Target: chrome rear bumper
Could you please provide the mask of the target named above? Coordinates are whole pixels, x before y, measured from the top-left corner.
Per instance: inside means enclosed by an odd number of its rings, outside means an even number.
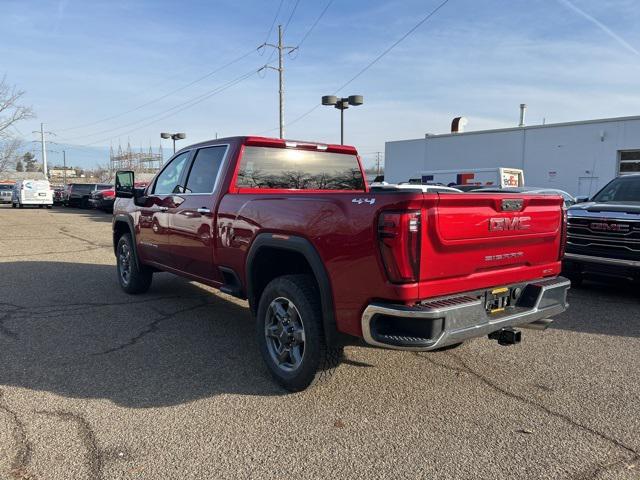
[[[365,308],[361,318],[363,337],[368,344],[380,347],[403,350],[426,351],[437,349],[473,338],[483,336],[506,327],[522,326],[545,319],[563,312],[568,306],[566,296],[571,282],[562,276],[551,279],[544,279],[524,285],[523,290],[515,305],[501,313],[489,315],[486,311],[481,292],[431,299],[416,306],[376,303],[372,303]]]

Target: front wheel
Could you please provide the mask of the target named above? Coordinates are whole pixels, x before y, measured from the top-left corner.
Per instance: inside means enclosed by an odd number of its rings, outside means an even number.
[[[150,268],[142,265],[138,265],[134,257],[134,247],[131,235],[128,233],[121,236],[117,245],[117,267],[118,279],[121,287],[126,293],[133,294],[145,293],[149,288],[152,282],[153,273]]]
[[[286,389],[292,391],[301,391],[317,382],[324,381],[330,377],[339,363],[342,356],[342,348],[329,348],[326,344],[322,321],[322,314],[317,287],[312,277],[308,275],[286,275],[273,280],[267,285],[260,298],[257,314],[257,339],[262,356],[270,372],[276,381]]]

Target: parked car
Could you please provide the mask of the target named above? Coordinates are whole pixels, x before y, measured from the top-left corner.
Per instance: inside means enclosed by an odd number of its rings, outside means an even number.
[[[7,204],[12,203],[12,200],[13,184],[8,184],[0,183],[0,204],[6,203]]]
[[[559,195],[563,198],[565,207],[568,208],[576,203],[576,199],[572,195],[565,191],[557,189],[538,187],[509,187],[505,188],[489,187],[482,188],[477,188],[469,190],[475,192],[498,193],[498,192],[511,193],[520,193],[548,195]]]
[[[113,210],[113,207],[115,199],[115,190],[112,188],[107,190],[96,190],[92,191],[89,200],[89,205],[93,208],[109,212]]]
[[[408,189],[420,191],[424,193],[462,193],[462,190],[455,188],[439,185],[417,184],[404,183],[396,184],[389,184],[385,182],[380,183],[372,183],[370,187],[372,191],[381,190],[404,190]]]
[[[64,203],[65,193],[65,189],[63,188],[54,188],[53,191],[53,201],[54,205],[61,205]]]
[[[167,271],[219,288],[222,292],[246,299],[256,320],[257,342],[266,365],[275,379],[288,390],[302,390],[320,378],[327,378],[340,361],[343,346],[359,337],[372,346],[403,350],[428,351],[454,346],[470,338],[486,335],[504,345],[520,342],[520,332],[513,327],[544,328],[553,316],[565,310],[569,280],[559,276],[566,232],[561,198],[542,194],[504,199],[503,195],[429,191],[413,188],[369,189],[355,147],[256,137],[232,137],[193,145],[176,152],[146,189],[135,189],[133,171],[117,171],[113,226],[113,241],[119,284],[126,293],[138,294],[150,289],[154,272]]]
[[[13,209],[17,207],[22,208],[26,205],[31,205],[41,207],[52,208],[53,204],[53,193],[50,187],[49,181],[45,180],[28,179],[15,182],[12,192],[12,199],[11,201]]]
[[[91,192],[95,190],[106,190],[114,187],[113,185],[107,184],[94,184],[72,183],[67,186],[64,204],[69,207],[90,208],[89,200],[91,196]]]
[[[568,210],[568,236],[567,249],[563,263],[563,270],[575,284],[581,283],[584,277],[619,278],[630,280],[640,280],[640,174],[631,174],[616,178],[610,182],[586,202],[576,204]]]

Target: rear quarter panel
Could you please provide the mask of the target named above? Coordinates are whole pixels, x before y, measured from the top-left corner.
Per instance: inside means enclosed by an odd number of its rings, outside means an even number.
[[[218,208],[216,248],[217,264],[232,268],[241,275],[242,282],[246,284],[245,259],[252,242],[258,233],[290,234],[306,238],[317,250],[327,271],[332,290],[338,330],[355,335],[360,335],[360,314],[366,303],[374,299],[393,299],[397,301],[409,300],[418,296],[418,284],[396,285],[388,283],[378,254],[375,219],[382,208],[420,208],[422,194],[379,194],[373,195],[362,192],[344,193],[298,194],[228,194],[223,197]],[[374,204],[357,200],[375,198]]]

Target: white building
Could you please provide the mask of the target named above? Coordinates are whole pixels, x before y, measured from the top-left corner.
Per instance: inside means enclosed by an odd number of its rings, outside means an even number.
[[[558,188],[579,196],[593,194],[615,176],[627,173],[640,172],[640,116],[636,116],[498,129],[434,135],[428,134],[421,139],[385,142],[385,180],[389,182],[406,181],[410,178],[420,178],[420,172],[426,170],[459,170],[495,167],[511,167],[524,169],[525,185],[540,187]]]

